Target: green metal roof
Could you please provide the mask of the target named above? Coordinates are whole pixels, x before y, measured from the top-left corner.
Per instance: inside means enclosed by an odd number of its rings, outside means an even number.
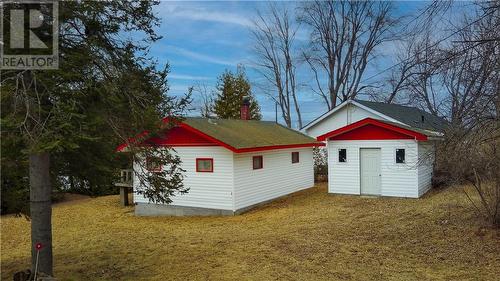
[[[443,132],[447,125],[447,121],[442,118],[433,115],[427,112],[414,107],[405,106],[401,105],[376,102],[360,100],[354,100],[364,106],[368,107],[387,116],[404,123],[414,129],[419,129],[435,131],[439,132]],[[423,117],[423,123],[422,120],[422,115]]]
[[[271,146],[299,145],[306,144],[319,143],[314,139],[297,131],[293,130],[271,121],[242,120],[234,119],[223,119],[192,117],[188,117],[182,122],[187,125],[205,134],[237,149],[244,149]]]

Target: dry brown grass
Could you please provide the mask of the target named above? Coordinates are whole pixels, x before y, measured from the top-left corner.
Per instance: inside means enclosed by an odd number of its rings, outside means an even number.
[[[117,196],[108,196],[55,206],[53,215],[55,275],[62,280],[135,280],[142,279],[165,280],[173,279],[182,280],[274,280],[279,279],[306,280],[497,280],[500,275],[500,235],[497,230],[482,227],[459,190],[451,189],[431,192],[421,199],[367,198],[352,196],[327,195],[325,185],[292,195],[242,215],[233,217],[168,217],[150,218],[133,216],[133,207],[121,208]],[[3,279],[10,280],[13,272],[29,267],[29,223],[24,218],[8,217],[1,218],[1,270]]]

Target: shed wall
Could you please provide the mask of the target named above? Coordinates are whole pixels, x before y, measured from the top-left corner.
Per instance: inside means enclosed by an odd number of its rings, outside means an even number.
[[[410,197],[415,198],[419,196],[418,187],[418,157],[417,142],[413,140],[364,140],[360,141],[351,140],[347,141],[328,141],[327,147],[328,149],[329,193],[354,194],[360,195],[360,148],[381,148],[381,196]],[[405,157],[406,162],[402,164],[395,162],[395,153],[398,148],[405,148]],[[344,147],[347,151],[347,162],[341,164],[338,160],[338,150]]]
[[[312,187],[314,183],[313,161],[312,148],[299,148],[297,149],[284,149],[250,153],[234,154],[234,159],[235,191],[234,195],[235,201],[235,210],[240,209],[307,188]],[[252,157],[263,155],[263,169],[253,170],[252,161]],[[291,163],[291,152],[299,152],[300,163]]]
[[[190,188],[188,193],[172,197],[173,202],[169,205],[178,206],[184,206],[204,208],[228,210],[233,210],[233,201],[232,197],[233,187],[233,152],[222,147],[210,146],[208,147],[175,147],[175,151],[180,157],[182,161],[181,167],[186,170],[185,174],[184,185]],[[213,158],[213,172],[196,172],[196,158]],[[148,199],[134,192],[134,202],[139,203],[148,203]],[[139,188],[138,180],[134,179],[134,191]],[[137,171],[139,168],[137,162],[133,167]]]
[[[432,184],[433,169],[435,148],[434,143],[430,142],[425,143],[421,142],[418,145],[418,155],[419,159],[418,176],[418,191],[420,196],[427,192],[431,188]]]
[[[330,116],[321,121],[317,124],[306,130],[306,134],[312,137],[316,138],[321,135],[335,130],[345,126],[352,123],[359,121],[366,118],[372,118],[381,120],[385,120],[383,118],[357,106],[349,104],[334,113]]]

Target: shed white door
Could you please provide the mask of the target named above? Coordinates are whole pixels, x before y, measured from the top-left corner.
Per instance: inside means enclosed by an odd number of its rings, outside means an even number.
[[[380,184],[381,176],[380,166],[381,158],[381,150],[377,148],[372,148],[366,149],[362,148],[360,151],[360,184],[361,194],[368,195],[381,195],[381,188]]]

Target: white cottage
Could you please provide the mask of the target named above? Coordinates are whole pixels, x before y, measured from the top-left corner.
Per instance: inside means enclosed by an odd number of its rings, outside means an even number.
[[[312,148],[323,144],[303,134],[273,122],[263,121],[196,118],[187,118],[155,140],[155,144],[173,147],[182,160],[182,168],[186,170],[185,174],[184,185],[190,188],[189,192],[172,198],[173,202],[168,205],[150,203],[148,199],[134,192],[135,210],[136,215],[229,215],[238,214],[264,202],[310,187],[314,185]],[[134,191],[139,188],[137,181],[134,181]]]
[[[328,152],[328,189],[330,193],[389,196],[418,198],[430,189],[433,170],[435,142],[442,139],[446,121],[416,108],[398,105],[357,100],[348,100],[310,123],[303,128],[307,134],[325,142]]]

